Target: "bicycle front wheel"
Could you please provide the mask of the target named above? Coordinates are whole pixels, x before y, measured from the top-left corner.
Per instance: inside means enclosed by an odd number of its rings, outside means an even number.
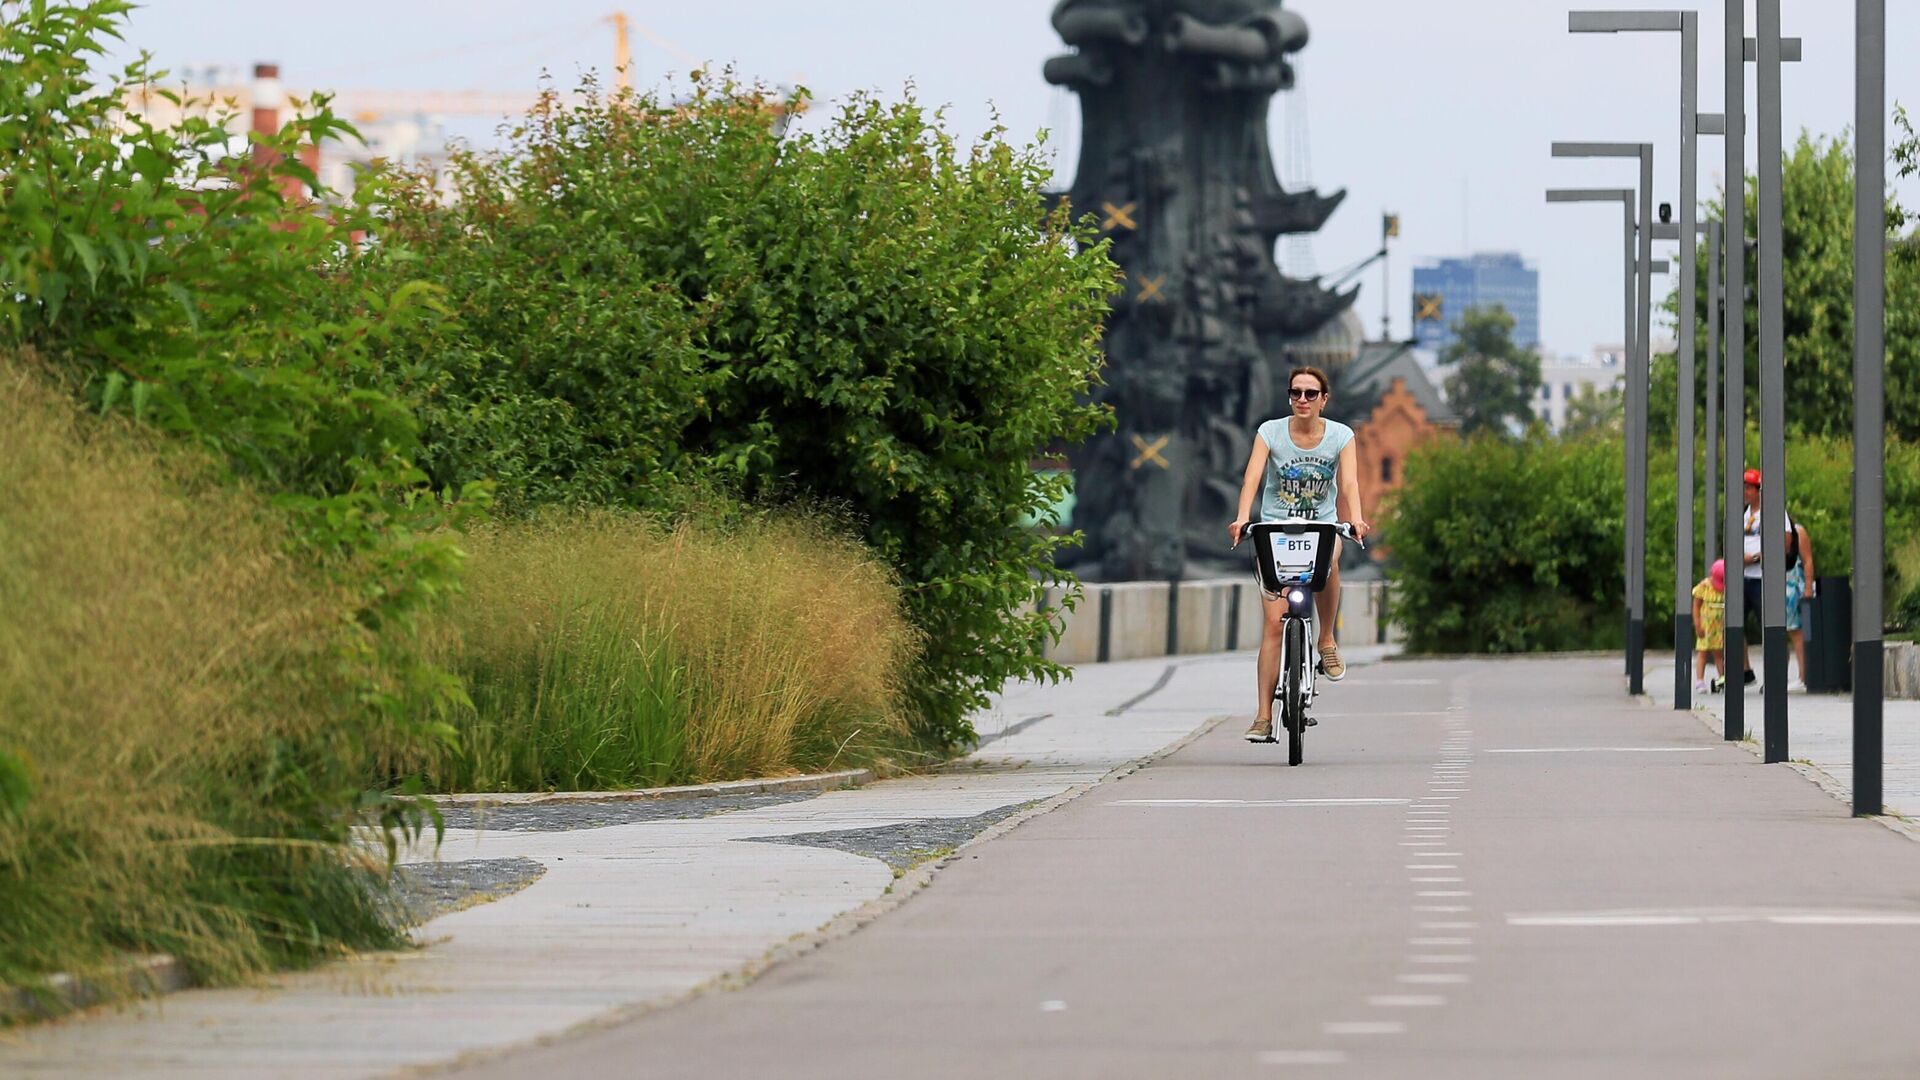
[[[1303,741],[1306,718],[1305,696],[1308,658],[1305,637],[1307,631],[1302,619],[1288,619],[1284,640],[1283,700],[1282,705],[1288,737],[1289,764],[1296,767],[1303,761]]]

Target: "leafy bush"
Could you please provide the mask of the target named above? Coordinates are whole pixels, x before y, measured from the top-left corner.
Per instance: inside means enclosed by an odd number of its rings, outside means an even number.
[[[501,524],[475,533],[466,589],[444,618],[453,666],[467,678],[475,708],[461,719],[459,745],[427,770],[435,784],[453,790],[597,789],[730,779],[873,763],[903,754],[907,739],[899,694],[916,645],[895,580],[862,545],[825,521],[799,516],[737,513],[669,528],[639,515],[590,512]]]
[[[550,94],[520,125],[508,153],[457,156],[450,173],[458,197],[445,206],[422,177],[397,195],[381,255],[355,267],[378,290],[417,274],[444,285],[457,321],[384,350],[390,371],[427,417],[425,465],[440,486],[498,477],[501,504],[517,512],[548,502],[655,509],[677,506],[684,483],[729,482],[746,498],[821,502],[842,507],[907,585],[909,610],[926,646],[909,686],[922,733],[943,744],[971,736],[965,714],[1008,677],[1060,674],[1040,653],[1053,624],[1035,609],[1060,539],[1021,525],[1060,496],[1061,483],[1029,469],[1038,449],[1090,433],[1103,413],[1081,402],[1097,372],[1099,331],[1114,273],[1103,246],[1043,205],[1044,158],[1001,141],[998,130],[964,150],[919,105],[856,97],[814,133],[782,134],[773,118],[788,107],[731,84],[697,80],[687,101],[589,93],[573,103]]]
[[[38,976],[110,963],[120,952],[173,952],[206,978],[227,979],[356,947],[395,944],[366,872],[350,860],[350,810],[362,789],[367,750],[362,730],[347,722],[367,673],[341,643],[342,586],[289,557],[285,523],[253,494],[221,484],[207,462],[167,452],[125,421],[80,421],[67,394],[17,360],[0,356],[0,604],[0,984],[31,985]]]
[[[1518,652],[1583,648],[1619,643],[1620,619],[1605,617],[1620,610],[1622,472],[1618,445],[1599,440],[1561,444],[1535,433],[1518,442],[1487,435],[1459,441],[1437,439],[1408,456],[1405,485],[1391,502],[1382,529],[1393,538],[1391,573],[1396,589],[1394,606],[1409,632],[1410,652]]]
[[[1512,446],[1485,439],[1428,444],[1409,458],[1406,487],[1397,494],[1389,510],[1398,608],[1413,651],[1508,652],[1619,647],[1623,639],[1622,597],[1624,476],[1622,444],[1615,434],[1568,440],[1534,437]],[[1848,441],[1796,435],[1788,440],[1787,503],[1792,516],[1807,528],[1819,577],[1851,574],[1851,447]],[[1674,610],[1676,460],[1672,449],[1655,444],[1649,453],[1645,620],[1649,647],[1671,646]],[[1920,448],[1892,441],[1887,445],[1887,536],[1899,539],[1920,530]],[[1889,549],[1887,596],[1898,599],[1920,584],[1920,565],[1910,566],[1897,539]],[[1690,579],[1705,576],[1698,555],[1706,494],[1696,489]],[[1758,462],[1758,435],[1749,433],[1748,461]],[[1704,460],[1696,456],[1696,484],[1704,477]]]

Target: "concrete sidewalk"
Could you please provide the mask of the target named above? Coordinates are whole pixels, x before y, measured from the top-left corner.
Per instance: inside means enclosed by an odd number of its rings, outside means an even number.
[[[449,829],[437,860],[534,860],[546,872],[523,892],[433,920],[419,931],[420,951],[359,957],[250,988],[193,991],[24,1030],[0,1047],[0,1072],[8,1075],[234,1077],[361,1077],[442,1064],[657,1008],[763,967],[770,958],[855,927],[899,899],[902,869],[1021,811],[1085,787],[1171,747],[1223,714],[1250,715],[1251,653],[1100,664],[1061,686],[1014,686],[978,719],[982,749],[939,773],[757,805],[696,819],[529,831]],[[1245,665],[1248,679],[1219,678],[1221,664]],[[931,872],[931,864],[906,872],[909,887]],[[1375,659],[1379,650],[1354,650],[1353,664]],[[434,860],[436,853],[418,850],[409,860]]]
[[[1788,696],[1788,761],[1803,764],[1815,780],[1837,797],[1850,802],[1853,788],[1852,697],[1844,694],[1812,694],[1792,690]],[[1920,822],[1920,700],[1888,700],[1884,702],[1883,801],[1887,812]],[[1663,709],[1673,707],[1673,655],[1648,653],[1645,685],[1654,704]],[[1763,735],[1764,697],[1758,689],[1748,688],[1744,695],[1743,720],[1757,753]],[[1717,732],[1723,728],[1725,694],[1695,694],[1693,707]],[[1789,674],[1789,686],[1798,678]]]

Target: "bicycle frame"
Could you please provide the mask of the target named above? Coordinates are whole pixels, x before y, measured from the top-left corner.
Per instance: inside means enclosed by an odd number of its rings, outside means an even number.
[[[1265,597],[1286,602],[1281,622],[1279,668],[1273,695],[1288,736],[1290,766],[1301,764],[1307,713],[1315,695],[1315,636],[1311,631],[1315,610],[1315,594],[1326,586],[1331,570],[1336,537],[1353,535],[1344,523],[1329,523],[1294,519],[1250,525],[1244,535],[1254,539],[1255,574]]]

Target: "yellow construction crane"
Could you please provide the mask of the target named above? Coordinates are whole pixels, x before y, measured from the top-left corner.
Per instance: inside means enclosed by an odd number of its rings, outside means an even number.
[[[630,91],[632,87],[631,67],[632,61],[629,37],[630,19],[623,11],[616,11],[604,19],[613,25],[615,33],[615,50],[614,83],[617,91]]]

